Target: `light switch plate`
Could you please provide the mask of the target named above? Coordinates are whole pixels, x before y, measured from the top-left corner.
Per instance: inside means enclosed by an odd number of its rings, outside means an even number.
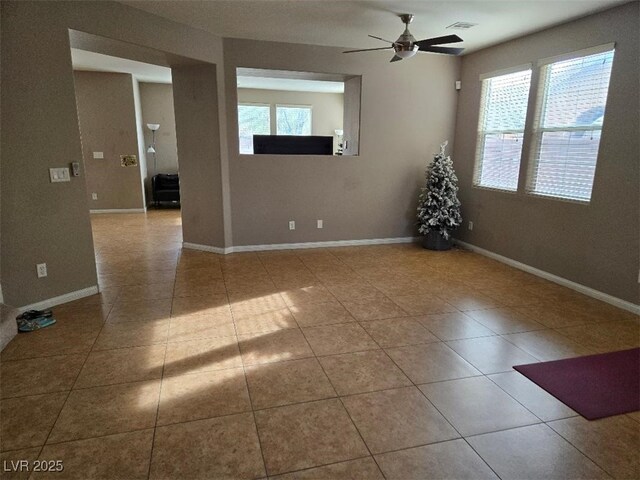
[[[65,182],[70,182],[70,173],[69,168],[49,168],[50,176],[50,180],[52,183]]]
[[[104,153],[102,152],[93,152],[93,158],[96,159],[103,159],[104,157]]]

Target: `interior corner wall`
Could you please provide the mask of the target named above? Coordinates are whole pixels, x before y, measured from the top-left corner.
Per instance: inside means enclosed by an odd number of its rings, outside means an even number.
[[[69,40],[69,29],[76,30],[152,48],[172,54],[215,64],[222,63],[222,40],[201,30],[191,28],[115,2],[57,2],[2,1],[1,55],[2,61],[0,146],[2,154],[1,202],[3,206],[0,228],[2,232],[1,244],[2,286],[5,302],[17,306],[23,306],[94,286],[97,282],[92,235],[84,176],[72,178],[70,182],[51,184],[48,168],[69,166],[69,162],[82,160]],[[48,263],[48,278],[37,279],[35,264],[42,262]]]
[[[221,160],[220,145],[220,131],[218,109],[217,74],[215,65],[178,66],[172,69],[174,103],[178,153],[180,160],[180,177],[183,242],[220,248],[225,248]]]
[[[345,240],[408,237],[415,236],[415,216],[419,189],[424,180],[424,169],[443,140],[453,141],[457,95],[454,86],[458,76],[460,58],[423,54],[406,61],[390,64],[384,53],[344,55],[339,48],[232,39],[224,39],[227,129],[231,190],[233,246]],[[300,71],[362,76],[360,139],[359,156],[240,155],[238,149],[236,67]],[[324,229],[316,229],[316,219],[324,219]],[[296,220],[296,230],[288,230],[288,220]]]
[[[138,147],[138,158],[139,162],[141,186],[143,197],[143,205],[148,205],[151,199],[151,194],[146,187],[148,183],[148,167],[146,155],[146,145],[143,128],[145,127],[142,116],[142,111],[140,89],[140,83],[136,77],[132,77],[133,83],[133,93],[135,116],[136,136]]]
[[[345,87],[344,92],[344,102],[345,106],[343,118],[344,131],[343,140],[343,155],[358,155],[359,151],[360,129],[360,121],[362,90],[361,77],[353,77],[344,82]]]
[[[131,74],[99,72],[75,71],[74,75],[78,114],[88,200],[91,209],[144,209],[144,195],[142,190],[141,167],[140,161],[134,166],[122,167],[120,157],[124,155],[139,155],[133,80]],[[93,152],[102,152],[104,157],[96,160],[93,156]],[[92,199],[92,193],[97,194],[97,200]]]
[[[455,148],[453,158],[458,175],[465,227],[459,230],[455,236],[466,242],[553,274],[625,300],[638,304],[638,278],[640,235],[640,205],[639,86],[640,4],[634,2],[464,56],[462,62],[462,89],[458,106]],[[481,88],[480,75],[529,62],[534,64],[534,82],[537,77],[536,60],[604,44],[614,42],[616,46],[592,198],[588,205],[531,196],[522,192],[514,194],[476,188],[472,186]],[[529,153],[525,136],[522,171],[526,173]],[[475,222],[473,232],[466,229],[468,220]],[[537,91],[533,84],[532,95]]]
[[[151,202],[152,198],[150,184],[150,179],[157,173],[166,173],[171,174],[178,173],[178,162],[175,117],[173,99],[173,89],[171,84],[140,82],[140,96],[142,115],[142,123],[144,134],[144,141],[146,146],[151,145],[152,141],[152,132],[145,126],[149,123],[161,124],[155,136],[156,148],[155,163],[153,154],[148,154],[147,166],[148,170],[148,180],[146,184],[147,197]]]

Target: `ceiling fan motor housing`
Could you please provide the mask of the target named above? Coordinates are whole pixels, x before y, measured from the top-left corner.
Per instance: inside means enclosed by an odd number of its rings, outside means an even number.
[[[419,46],[415,44],[416,40],[409,31],[408,27],[413,19],[413,14],[403,14],[399,16],[405,25],[405,31],[401,34],[393,45],[394,50],[397,56],[404,58],[412,56],[419,50]]]

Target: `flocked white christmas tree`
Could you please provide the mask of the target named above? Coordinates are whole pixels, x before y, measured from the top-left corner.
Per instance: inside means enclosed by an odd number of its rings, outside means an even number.
[[[444,154],[448,142],[444,142],[441,146],[440,152],[434,156],[433,162],[426,169],[426,184],[419,197],[418,215],[419,233],[425,235],[433,230],[440,232],[445,239],[449,238],[450,232],[459,226],[462,220],[460,212],[460,202],[457,197],[458,188],[457,184],[458,180],[453,168],[452,159]]]

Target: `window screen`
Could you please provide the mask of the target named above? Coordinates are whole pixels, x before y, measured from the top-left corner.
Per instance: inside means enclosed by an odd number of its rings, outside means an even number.
[[[603,52],[548,64],[542,67],[533,137],[533,155],[527,190],[531,193],[547,196],[580,201],[590,201],[595,174],[599,145],[614,52],[610,50]]]
[[[517,190],[523,139],[531,77],[531,70],[525,70],[484,79],[482,85],[481,104],[474,176],[474,185],[490,188],[512,191]]]
[[[276,109],[277,131],[277,135],[311,135],[312,108],[308,106],[284,106],[278,105]]]
[[[270,105],[239,104],[238,109],[239,137],[239,152],[242,154],[253,154],[253,135],[270,135]]]

